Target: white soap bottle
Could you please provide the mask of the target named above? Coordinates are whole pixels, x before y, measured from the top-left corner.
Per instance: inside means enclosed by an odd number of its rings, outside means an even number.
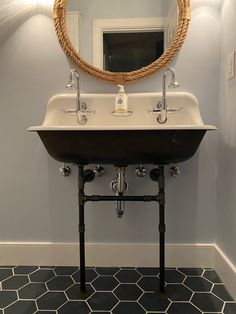
[[[115,105],[115,112],[118,113],[123,113],[127,112],[127,95],[125,94],[124,87],[123,85],[118,85],[119,89],[119,91],[117,95],[116,94]]]

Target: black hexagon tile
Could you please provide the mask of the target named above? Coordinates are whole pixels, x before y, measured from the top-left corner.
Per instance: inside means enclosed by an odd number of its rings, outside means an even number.
[[[72,314],[76,313],[81,314],[89,314],[90,312],[90,310],[86,302],[82,301],[69,301],[63,305],[58,311],[58,314]]]
[[[201,314],[202,312],[193,305],[190,303],[172,303],[169,308],[168,310],[168,314]]]
[[[135,301],[139,299],[139,298],[143,293],[143,291],[135,284],[120,284],[113,292],[119,300],[124,301]]]
[[[146,276],[157,276],[159,273],[159,268],[147,267],[137,267],[137,269],[136,269],[141,275]]]
[[[98,274],[101,275],[110,275],[112,276],[116,274],[120,269],[119,267],[96,267],[95,269]]]
[[[13,274],[13,273],[12,269],[7,269],[3,268],[5,269],[0,269],[0,282],[12,276]]]
[[[32,273],[38,269],[38,267],[36,266],[18,266],[14,268],[14,274],[23,274],[27,275]]]
[[[117,314],[145,314],[145,311],[138,303],[134,302],[120,302],[112,311],[112,313]]]
[[[153,292],[158,290],[159,288],[160,281],[159,278],[155,277],[142,277],[137,283],[138,286],[143,290],[147,292]]]
[[[86,284],[86,293],[84,295],[80,293],[80,284],[74,284],[74,285],[70,287],[70,288],[65,291],[67,292],[65,292],[69,300],[85,300],[91,296],[95,291],[91,284]]]
[[[98,311],[92,311],[91,314],[110,314],[111,312],[106,311],[102,311],[96,312]]]
[[[213,283],[222,283],[221,279],[220,278],[217,273],[213,270],[206,270],[203,275],[203,277],[207,279]]]
[[[139,303],[144,307],[146,311],[152,311],[152,312],[166,311],[170,303],[170,302],[167,297],[162,297],[155,293],[144,293],[142,297],[139,299]]]
[[[203,273],[204,269],[202,268],[179,268],[177,269],[186,275],[189,276],[201,276]]]
[[[183,285],[181,284],[167,284],[165,288],[166,294],[171,301],[189,301],[193,293],[193,292]]]
[[[165,281],[168,283],[182,283],[184,280],[186,276],[182,274],[182,273],[177,270],[173,269],[167,269],[165,272]]]
[[[30,275],[29,276],[31,282],[46,282],[52,278],[55,277],[55,272],[54,274],[53,270],[45,269],[40,269],[36,271]]]
[[[4,310],[4,314],[16,314],[20,313],[29,314],[35,313],[37,309],[34,301],[17,301],[5,309]]]
[[[20,275],[16,275],[9,278],[2,282],[2,289],[11,290],[16,290],[26,285],[29,281],[29,280],[27,276]]]
[[[45,284],[43,283],[29,283],[18,291],[19,297],[19,299],[23,299],[30,300],[36,299],[42,295],[47,292],[47,289]]]
[[[71,275],[75,273],[77,270],[78,272],[78,267],[66,266],[62,266],[54,268],[54,270],[57,276],[58,275]]]
[[[58,314],[54,311],[38,311],[34,314]]]
[[[96,291],[111,291],[115,289],[119,284],[119,282],[112,276],[98,276],[92,283],[92,285]]]
[[[104,311],[111,311],[111,310],[118,302],[118,300],[113,293],[109,292],[97,292],[91,296],[87,301],[90,306],[93,309],[91,310]]]
[[[136,283],[139,279],[141,276],[136,270],[132,269],[123,269],[119,271],[115,276],[121,283]]]
[[[4,290],[6,291],[0,291],[0,309],[2,309],[8,306],[12,303],[16,301],[17,299],[17,295],[16,291],[10,291]]]
[[[184,280],[184,285],[185,285],[193,291],[196,292],[210,292],[211,288],[212,288],[213,284],[204,278],[202,277],[187,277],[185,281]]]
[[[49,280],[46,284],[48,288],[48,290],[63,291],[65,290],[74,284],[74,282],[70,276],[57,276]]]
[[[195,293],[193,296],[193,298],[191,300],[192,303],[202,311],[205,312],[221,312],[224,304],[221,300],[212,294],[210,293]]]
[[[219,284],[215,284],[213,289],[212,292],[214,294],[222,300],[226,302],[227,301],[234,301],[234,300],[230,294],[229,293],[224,286],[225,285]]]
[[[236,303],[226,303],[224,309],[224,314],[235,314],[236,312]]]
[[[98,277],[98,274],[94,269],[86,268],[85,275],[87,284],[88,283],[89,283],[93,281],[94,279]],[[72,276],[72,278],[73,278],[75,282],[79,283],[80,281],[80,271],[75,272]]]
[[[60,307],[65,303],[66,303],[67,299],[64,293],[62,292],[48,292],[36,300],[39,309],[42,310],[56,310]]]

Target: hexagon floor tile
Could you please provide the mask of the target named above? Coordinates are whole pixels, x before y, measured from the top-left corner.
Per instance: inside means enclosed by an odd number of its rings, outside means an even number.
[[[132,268],[122,267],[91,267],[86,269],[87,294],[79,294],[80,284],[79,267],[63,266],[0,266],[0,314],[110,314],[207,314],[236,314],[236,303],[230,295],[219,277],[213,269],[193,268],[178,268],[166,269],[166,294],[158,294],[159,282],[159,269],[143,267]]]
[[[139,298],[143,293],[143,291],[135,284],[120,284],[113,292],[117,297],[120,301],[137,301]]]

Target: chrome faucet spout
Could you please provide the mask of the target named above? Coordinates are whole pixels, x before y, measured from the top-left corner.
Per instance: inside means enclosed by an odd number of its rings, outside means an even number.
[[[80,78],[79,73],[76,69],[72,68],[70,71],[69,80],[68,85],[67,83],[66,88],[71,89],[75,88],[77,92],[75,108],[71,109],[60,109],[63,111],[67,114],[74,115],[78,116],[77,117],[77,122],[82,125],[86,124],[88,120],[87,115],[90,115],[95,113],[97,111],[93,110],[88,110],[87,107],[86,103],[81,101],[80,84]]]
[[[77,93],[76,102],[76,111],[77,113],[81,111],[80,87],[80,81],[79,72],[75,69],[71,69],[70,72],[69,81],[66,87],[69,88],[76,88]]]
[[[169,84],[168,87],[172,88],[176,88],[180,86],[177,81],[176,78],[176,74],[174,68],[170,67],[171,68],[168,68],[164,71],[162,79],[162,101],[161,99],[162,105],[162,109],[167,110],[167,104],[166,87],[166,82],[167,74],[170,73],[171,75],[171,79]]]
[[[177,81],[176,78],[176,76],[174,68],[170,67],[171,68],[168,68],[164,71],[162,79],[162,96],[160,101],[158,102],[156,111],[160,113],[158,114],[157,118],[157,121],[162,124],[166,123],[167,119],[167,113],[168,111],[172,111],[170,108],[169,110],[167,105],[166,84],[166,79],[169,72],[171,76],[171,78],[170,82],[168,86],[168,87],[173,88],[179,87],[180,86]],[[176,111],[178,110],[173,110]]]

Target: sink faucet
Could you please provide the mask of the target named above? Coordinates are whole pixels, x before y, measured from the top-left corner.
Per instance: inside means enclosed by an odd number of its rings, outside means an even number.
[[[69,89],[76,88],[77,92],[76,103],[76,113],[80,112],[81,110],[80,93],[80,79],[78,71],[75,69],[71,69],[70,72],[69,81],[66,87],[67,88]],[[75,81],[76,79],[76,83]]]
[[[168,109],[167,106],[166,86],[166,82],[167,74],[170,73],[171,75],[171,79],[168,87],[172,88],[176,88],[180,86],[177,81],[176,78],[176,76],[174,68],[170,67],[171,68],[168,68],[164,71],[162,79],[162,97],[160,101],[158,102],[156,111],[160,112],[157,117],[157,121],[162,124],[164,124],[167,120],[167,112],[175,112],[181,110],[179,109],[174,109],[176,108],[171,109]]]
[[[75,69],[74,68],[70,70],[69,82],[68,83],[66,86],[66,88],[71,89],[76,88],[77,93],[76,98],[76,107],[75,109],[71,109],[63,110],[65,113],[72,114],[72,115],[75,114],[77,115],[77,120],[79,124],[86,124],[88,120],[87,117],[87,115],[93,114],[96,112],[93,110],[87,110],[87,106],[86,103],[81,103],[80,86],[80,79],[79,72]]]

